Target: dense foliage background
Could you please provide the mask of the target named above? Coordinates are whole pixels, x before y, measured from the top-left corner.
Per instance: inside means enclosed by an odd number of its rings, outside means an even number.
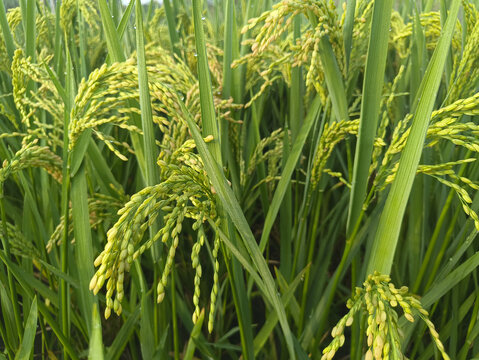
[[[479,2],[466,0],[380,1],[355,0],[339,5],[330,0],[236,1],[167,0],[146,5],[134,0],[124,5],[118,0],[0,1],[0,211],[0,359],[60,358],[121,359],[308,359],[386,359],[479,358],[479,306],[477,237],[479,124]]]

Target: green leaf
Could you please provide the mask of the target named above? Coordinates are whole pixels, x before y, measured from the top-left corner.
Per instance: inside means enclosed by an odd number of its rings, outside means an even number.
[[[144,292],[141,298],[141,308],[140,331],[140,338],[141,354],[144,359],[152,359],[155,348],[155,345],[153,336],[152,321],[151,302],[151,298]]]
[[[333,112],[337,121],[345,120],[349,120],[348,104],[342,75],[340,70],[330,42],[328,36],[323,36],[319,43],[319,51],[321,60],[324,70],[325,78],[329,94],[332,104]]]
[[[106,0],[99,0],[98,3],[102,22],[105,33],[105,38],[107,43],[108,51],[111,57],[114,62],[120,62],[125,61],[125,56],[121,45],[120,38],[116,29],[109,9]]]
[[[210,226],[219,234],[220,238],[229,250],[241,264],[244,268],[251,276],[254,280],[261,291],[266,292],[266,289],[264,283],[257,271],[250,262],[249,254],[248,254],[246,249],[240,243],[238,248],[221,230],[213,221],[210,221]]]
[[[278,321],[278,317],[275,312],[268,314],[266,321],[261,329],[256,336],[254,340],[255,356],[257,356],[259,352],[263,347],[270,335],[274,329]],[[287,307],[290,301],[293,299],[295,291],[302,280],[306,271],[309,271],[309,266],[308,266],[302,270],[288,286],[286,290],[284,291],[281,299],[285,307]],[[276,269],[277,275],[279,275],[277,270]]]
[[[218,165],[222,166],[221,156],[220,141],[218,125],[216,119],[212,91],[211,77],[210,76],[206,51],[206,44],[203,26],[201,2],[200,0],[193,0],[193,15],[198,66],[198,76],[200,91],[200,97],[202,124],[202,132],[204,138],[211,134],[215,140],[208,143],[207,147],[213,156]]]
[[[181,101],[180,104],[190,131],[205,165],[206,171],[220,200],[222,205],[236,227],[241,236],[254,264],[263,280],[265,287],[267,299],[276,311],[278,315],[288,349],[290,358],[295,359],[296,357],[294,348],[293,337],[287,320],[285,311],[275,287],[273,279],[269,271],[267,263],[263,257],[240,206],[224,175],[208,149],[194,121],[183,103]]]
[[[372,151],[377,129],[386,62],[388,47],[390,21],[393,0],[375,1],[374,6],[365,73],[365,77],[363,88],[359,129],[354,162],[352,185],[348,217],[347,231],[349,237],[358,220],[366,195]]]
[[[144,149],[146,165],[146,186],[156,185],[159,181],[158,167],[156,163],[158,152],[155,142],[155,136],[154,132],[152,110],[148,82],[148,77],[146,63],[143,29],[142,8],[140,0],[136,0],[135,17],[136,15],[136,43],[138,63],[138,71],[139,93],[142,126],[144,142]]]
[[[3,41],[4,41],[8,56],[10,60],[11,61],[13,57],[15,49],[14,41],[13,40],[13,36],[9,27],[6,14],[7,14],[7,12],[4,5],[4,0],[0,0],[0,25],[2,29],[3,37]]]
[[[408,139],[400,158],[399,167],[382,213],[372,248],[367,270],[368,274],[378,271],[384,274],[389,274],[391,269],[397,243],[405,210],[422,152],[424,142],[432,111],[441,80],[456,21],[460,3],[460,0],[452,0],[450,11],[445,25],[418,91],[417,104],[413,119],[412,125]]]
[[[71,181],[71,196],[73,225],[75,240],[75,258],[78,271],[79,284],[80,286],[77,293],[79,297],[83,315],[86,322],[88,331],[91,336],[93,326],[101,326],[101,324],[91,324],[92,319],[91,315],[94,307],[97,303],[96,298],[89,289],[89,283],[94,274],[93,261],[94,262],[90,221],[90,212],[88,206],[88,201],[87,182],[84,167],[81,167]]]
[[[120,329],[117,333],[113,342],[107,350],[106,355],[106,360],[116,360],[120,358],[123,353],[123,351],[134,332],[138,327],[138,321],[140,317],[140,305],[138,305],[132,313],[128,317]]]
[[[345,19],[343,28],[344,46],[345,51],[346,63],[347,68],[349,68],[350,56],[351,51],[352,47],[352,41],[354,21],[356,6],[356,0],[350,0],[346,2],[346,7],[345,11],[346,11]]]
[[[443,279],[439,281],[433,283],[431,289],[422,297],[421,302],[426,309],[436,302],[443,296],[451,289],[455,286],[469,274],[476,269],[479,265],[479,251],[472,256],[466,260],[453,271],[449,274]]]
[[[61,200],[61,208],[64,221],[64,225],[62,233],[62,242],[60,252],[61,270],[64,274],[68,272],[68,255],[69,239],[68,235],[69,221],[70,187],[70,165],[69,140],[69,134],[70,112],[72,108],[75,94],[75,87],[72,62],[68,48],[66,50],[66,77],[65,82],[66,100],[64,104],[63,125],[63,167],[62,172],[63,176]],[[60,315],[62,336],[66,338],[70,338],[70,318],[69,314],[70,308],[69,284],[64,279],[60,279]],[[63,348],[63,355],[66,359],[68,355],[68,348]]]
[[[135,4],[135,0],[130,0],[129,4],[128,5],[125,10],[117,29],[117,33],[118,33],[120,39],[122,39],[130,17],[132,11]]]
[[[31,274],[26,272],[17,265],[13,263],[8,259],[6,258],[4,253],[0,251],[0,259],[12,273],[26,293],[32,298],[35,296],[33,289],[41,294],[45,298],[50,300],[51,304],[58,308],[58,298],[55,293],[44,284],[38,280]],[[74,360],[78,359],[77,355],[69,341],[70,340],[63,335],[60,325],[54,321],[50,313],[51,309],[42,302],[38,302],[38,308],[43,317],[50,326],[52,330],[66,351]]]
[[[36,14],[36,2],[33,0],[26,0],[26,9],[24,10],[22,6],[22,19],[24,27],[25,33],[25,52],[27,57],[31,57],[34,62],[36,58],[35,48],[36,32],[36,20],[35,22]],[[20,5],[24,4],[24,2],[20,0]]]
[[[284,197],[288,188],[291,178],[299,158],[302,152],[304,145],[321,106],[321,100],[319,96],[317,96],[312,103],[304,122],[300,129],[297,137],[294,143],[281,175],[281,177],[276,189],[267,214],[265,220],[259,247],[262,253],[263,252],[269,239],[270,233]]]
[[[82,132],[75,144],[74,148],[72,149],[71,156],[70,173],[72,177],[75,176],[83,161],[85,154],[90,143],[92,131],[91,127]]]
[[[318,48],[321,61],[324,70],[324,74],[327,87],[332,104],[333,112],[337,121],[345,120],[349,120],[348,103],[344,86],[343,77],[338,65],[338,63],[331,44],[329,40],[329,36],[326,35],[321,37]],[[319,19],[310,11],[308,15],[309,20],[314,28],[319,25],[318,24]]]
[[[88,360],[103,360],[104,358],[103,346],[102,337],[102,332],[101,321],[99,313],[98,305],[94,304],[92,311],[92,318],[91,322],[93,327],[92,328],[90,339]]]
[[[178,33],[176,29],[176,24],[174,12],[171,6],[170,1],[170,0],[163,0],[166,16],[171,46],[174,54],[176,54],[179,58],[181,55],[178,46],[179,39],[178,38]]]
[[[190,337],[183,359],[186,360],[192,360],[194,355],[195,349],[195,343],[200,333],[201,335],[201,330],[205,314],[204,307],[201,311],[196,323],[193,328],[191,332]]]
[[[22,342],[19,350],[15,357],[15,360],[29,360],[32,352],[36,333],[37,325],[37,318],[38,314],[37,305],[37,300],[36,296],[35,296],[31,305],[30,311],[27,319],[25,325],[25,329]]]
[[[4,342],[10,344],[10,347],[16,349],[18,346],[18,331],[15,320],[14,311],[11,300],[10,299],[2,281],[0,281],[0,302],[2,311],[3,323],[4,323],[7,337],[7,339],[3,339]]]

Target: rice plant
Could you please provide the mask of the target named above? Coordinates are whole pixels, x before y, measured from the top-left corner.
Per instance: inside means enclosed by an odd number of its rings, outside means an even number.
[[[477,0],[366,1],[352,0],[342,3],[329,0],[233,1],[169,0],[148,2],[111,0],[15,1],[0,0],[0,359],[407,359],[479,359],[479,290],[477,281],[479,216],[479,168],[476,162],[479,151],[479,4]]]

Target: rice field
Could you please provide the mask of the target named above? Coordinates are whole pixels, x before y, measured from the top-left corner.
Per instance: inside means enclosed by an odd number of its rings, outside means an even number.
[[[148,2],[111,0],[0,0],[0,360],[57,359],[322,359],[382,360],[391,359],[479,359],[478,210],[479,206],[479,0],[348,0],[345,4],[330,0],[169,0]]]

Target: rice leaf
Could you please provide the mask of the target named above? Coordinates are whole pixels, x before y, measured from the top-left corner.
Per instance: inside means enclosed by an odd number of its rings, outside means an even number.
[[[390,272],[405,210],[421,155],[426,133],[440,83],[452,37],[453,32],[460,4],[460,0],[454,0],[451,4],[449,14],[442,33],[418,91],[417,103],[410,134],[401,156],[396,177],[393,183],[380,219],[367,269],[368,274],[378,271],[385,274]]]
[[[12,34],[9,26],[8,23],[6,14],[7,14],[4,3],[4,0],[0,0],[0,25],[2,29],[3,38],[5,43],[5,45],[9,59],[12,60],[15,49],[15,45],[14,43]]]
[[[164,0],[164,7],[166,15],[167,22],[170,41],[173,52],[174,53],[179,57],[181,56],[180,52],[178,48],[178,41],[179,43],[178,34],[176,28],[176,24],[174,12],[171,6],[170,1],[171,0]]]
[[[254,341],[255,345],[255,356],[257,356],[260,351],[263,347],[278,321],[277,313],[270,313],[266,321],[256,336]],[[288,286],[286,290],[284,291],[281,299],[285,307],[286,308],[291,300],[294,298],[294,293],[301,282],[303,278],[306,271],[309,271],[309,266],[302,270]],[[279,272],[276,270],[277,274]]]
[[[181,104],[183,112],[187,115],[185,119],[194,139],[199,152],[205,164],[205,168],[225,210],[228,214],[235,225],[242,238],[255,266],[264,282],[267,296],[269,301],[276,311],[283,330],[283,333],[287,344],[290,357],[292,359],[296,359],[291,332],[286,318],[286,314],[275,288],[274,282],[264,259],[249,226],[239,205],[221,170],[219,169],[217,164],[200,134],[198,129],[191,116],[188,116],[188,111],[182,102]]]
[[[94,304],[92,311],[92,318],[91,322],[93,326],[90,339],[90,343],[88,357],[89,360],[103,360],[104,358],[101,323],[99,312],[97,304]]]
[[[201,330],[205,314],[205,313],[204,309],[202,309],[196,323],[193,328],[190,334],[190,338],[187,345],[183,359],[185,360],[189,360],[193,359],[194,354],[195,350],[195,341],[197,340],[198,336],[201,332]]]
[[[346,6],[345,12],[346,12],[343,30],[344,43],[345,55],[345,59],[347,68],[349,68],[350,56],[352,45],[353,30],[354,20],[356,8],[356,0],[347,1]]]
[[[321,102],[319,97],[316,97],[312,103],[307,115],[304,120],[290,154],[286,162],[270,206],[265,220],[260,242],[259,249],[263,252],[269,237],[272,227],[289,184],[290,180],[307,138],[321,106]]]
[[[81,167],[71,181],[71,195],[72,209],[73,225],[75,240],[75,255],[76,265],[78,269],[79,286],[78,293],[80,300],[80,304],[82,308],[83,316],[86,322],[89,336],[96,325],[101,327],[101,323],[95,324],[91,323],[92,319],[91,315],[97,303],[95,296],[89,289],[89,283],[94,274],[93,263],[94,259],[93,254],[91,230],[89,216],[87,185],[86,175],[83,167]]]
[[[125,347],[126,347],[129,340],[137,327],[137,324],[140,318],[140,305],[138,305],[129,315],[125,321],[116,335],[113,342],[107,349],[105,356],[106,360],[116,360],[120,358],[123,353]]]
[[[33,349],[34,342],[36,334],[38,313],[37,306],[37,299],[35,295],[32,303],[28,317],[25,324],[25,330],[20,348],[18,352],[15,357],[15,360],[26,360],[30,359]]]
[[[389,32],[391,13],[393,0],[375,1],[374,6],[366,65],[365,74],[365,78],[363,86],[363,97],[361,103],[361,113],[359,126],[358,139],[356,145],[350,201],[348,217],[347,231],[349,237],[359,217],[366,195],[370,164],[374,141],[376,136],[377,125],[379,114],[388,46]]]

